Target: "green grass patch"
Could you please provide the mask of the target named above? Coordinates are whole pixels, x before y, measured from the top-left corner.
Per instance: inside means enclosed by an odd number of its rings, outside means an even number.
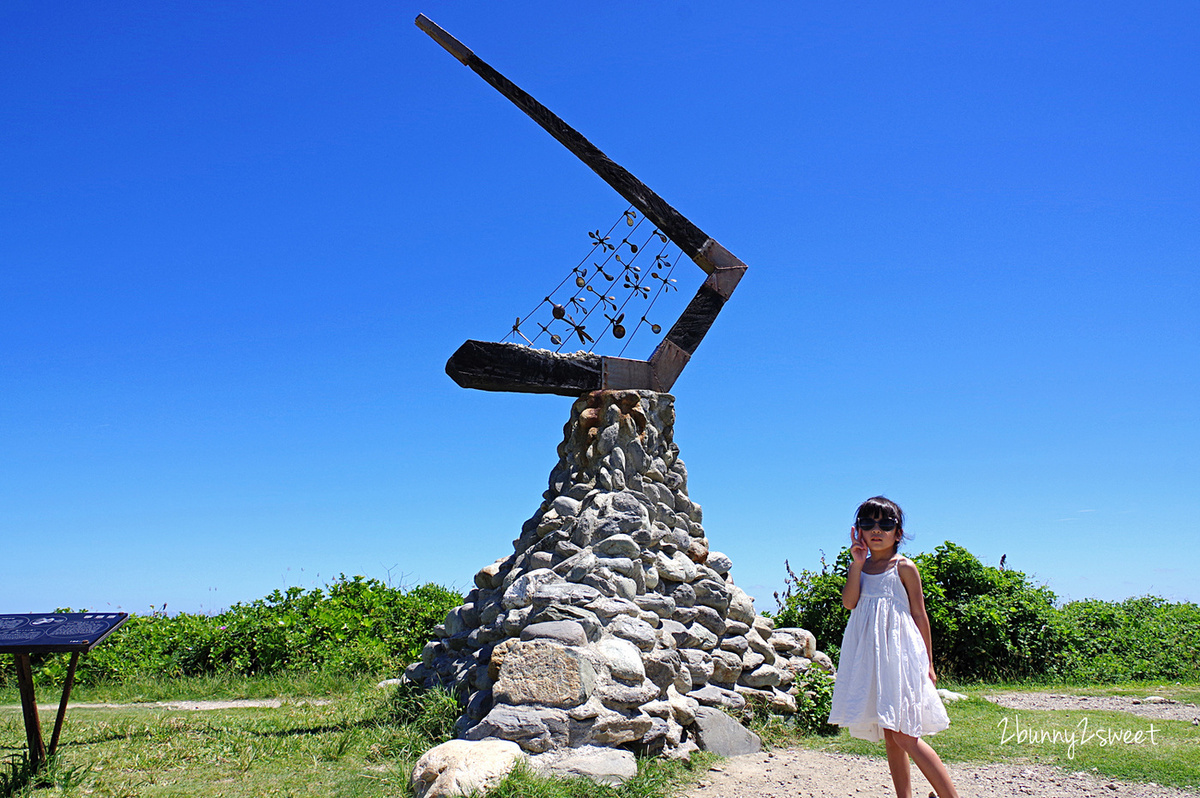
[[[429,731],[446,728],[446,701],[432,700],[408,715],[408,723],[397,720],[397,691],[375,688],[376,679],[342,680],[312,677],[281,683],[277,677],[244,680],[240,686],[227,679],[191,679],[173,689],[160,682],[143,683],[135,693],[123,692],[132,685],[89,687],[82,691],[88,700],[119,701],[140,696],[157,700],[267,697],[268,692],[292,698],[277,709],[247,708],[190,712],[140,706],[118,709],[91,709],[77,705],[69,709],[57,758],[59,770],[76,775],[32,792],[30,786],[9,794],[47,796],[348,796],[407,795],[412,762],[438,740]],[[0,761],[22,756],[25,744],[20,708],[0,709]],[[333,699],[326,705],[304,703],[305,698]],[[52,721],[42,718],[46,734]]]

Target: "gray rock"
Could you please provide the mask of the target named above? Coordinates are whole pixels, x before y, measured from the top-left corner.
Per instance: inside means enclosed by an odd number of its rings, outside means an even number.
[[[810,632],[804,629],[796,627],[774,629],[771,639],[772,644],[777,646],[775,640],[781,638],[792,641],[799,647],[798,651],[795,647],[790,652],[792,656],[804,657],[811,660],[817,650],[815,636]]]
[[[738,655],[732,652],[720,649],[712,652],[714,669],[711,677],[712,681],[730,685],[738,680],[743,670],[742,660]]]
[[[658,649],[643,655],[643,664],[646,677],[656,684],[663,692],[674,682],[683,665],[680,653],[673,649]]]
[[[618,534],[596,543],[593,548],[596,554],[604,557],[636,559],[640,558],[641,548],[630,535]]]
[[[660,688],[648,679],[640,685],[628,685],[618,682],[605,684],[597,688],[597,695],[603,704],[608,707],[616,707],[622,709],[635,709],[659,697],[660,693]]]
[[[567,496],[559,496],[551,503],[551,509],[557,513],[557,515],[563,518],[570,518],[575,516],[579,513],[581,506],[581,501]]]
[[[594,588],[583,584],[577,584],[569,582],[559,582],[540,585],[533,590],[530,596],[532,605],[535,612],[540,609],[551,604],[577,606],[583,606],[599,597],[601,593]]]
[[[708,651],[715,649],[718,645],[718,638],[713,632],[702,625],[698,623],[693,623],[688,629],[688,638],[685,647],[690,648],[696,648]]]
[[[731,594],[724,581],[715,576],[695,579],[692,585],[697,597],[697,603],[714,609],[722,615],[726,613],[730,602]]]
[[[532,602],[532,595],[539,586],[563,581],[562,577],[548,569],[538,569],[527,572],[519,577],[506,589],[502,601],[503,607],[510,610],[529,606]]]
[[[658,545],[665,536],[669,530],[665,525],[660,522],[651,523],[647,519],[647,524],[629,533],[632,537],[642,548],[646,549]]]
[[[669,589],[662,591],[673,599],[678,607],[693,607],[696,603],[696,595],[695,591],[689,584],[671,584]]]
[[[628,684],[641,685],[647,677],[641,652],[634,644],[626,640],[613,637],[602,639],[594,644],[594,649],[603,656],[609,668],[612,678]]]
[[[731,589],[731,597],[727,615],[733,620],[751,625],[756,617],[753,605],[753,599],[738,587],[734,586]]]
[[[700,624],[713,633],[714,636],[719,637],[723,636],[726,630],[726,625],[724,620],[716,610],[709,606],[700,605],[694,608],[697,612],[695,622]]]
[[[634,755],[630,751],[600,746],[586,746],[544,753],[530,758],[531,767],[538,775],[565,777],[583,777],[599,783],[613,785],[621,783],[637,775],[637,764]]]
[[[581,583],[592,587],[598,590],[602,595],[609,596],[615,596],[617,592],[611,580],[612,574],[609,570],[597,567],[597,569],[586,575],[580,580]]]
[[[766,616],[760,615],[756,615],[752,623],[752,625],[764,639],[768,639],[774,631],[775,625],[774,620]]]
[[[594,612],[596,616],[607,621],[620,615],[626,615],[632,617],[639,617],[639,606],[635,602],[622,598],[601,596],[586,605],[586,609]]]
[[[731,636],[727,634],[720,642],[720,649],[732,652],[739,655],[743,655],[748,649],[747,639],[743,636]]]
[[[465,795],[482,794],[498,784],[508,773],[517,761],[525,758],[524,752],[514,743],[503,740],[470,741],[452,740],[435,747],[421,756],[414,768],[411,779],[414,798],[448,798]]]
[[[683,645],[688,640],[688,628],[682,624],[671,619],[664,619],[658,631],[658,637],[661,642],[669,648],[677,648]]]
[[[658,637],[656,630],[646,622],[639,619],[623,615],[613,618],[607,628],[610,633],[618,637],[629,641],[643,651],[653,650]]]
[[[697,743],[701,749],[727,757],[759,752],[762,748],[761,739],[719,709],[702,706],[695,711],[694,733]]]
[[[765,663],[765,659],[761,653],[753,650],[747,650],[742,656],[742,671],[752,671],[760,667]]]
[[[776,658],[775,650],[759,632],[758,628],[752,628],[750,632],[745,636],[750,649],[763,655],[765,661],[769,664],[773,664]]]
[[[680,654],[685,665],[691,674],[693,690],[706,684],[712,676],[714,671],[714,659],[711,653],[694,649],[682,649]]]
[[[676,604],[673,598],[657,593],[646,593],[646,594],[635,596],[634,601],[639,608],[652,612],[663,618],[669,618],[676,609]]]
[[[731,713],[740,713],[745,706],[746,700],[741,694],[733,690],[723,688],[710,684],[692,691],[686,694],[704,706],[715,707]]]
[[[652,718],[639,712],[617,712],[607,709],[593,720],[573,724],[571,732],[571,746],[576,747],[583,745],[598,744],[605,746],[616,746],[640,740],[652,725]]]
[[[600,620],[594,613],[585,608],[568,606],[550,605],[531,613],[528,612],[526,622],[509,636],[518,636],[525,625],[554,621],[572,621],[581,625],[588,639],[593,641],[599,638],[602,627]]]
[[[726,635],[731,636],[745,636],[751,629],[750,625],[745,623],[726,618]]]
[[[560,643],[566,646],[582,646],[588,644],[587,636],[582,625],[577,621],[548,621],[528,625],[521,631],[520,640],[525,641],[539,639],[546,639]]]
[[[517,743],[525,750],[532,753],[542,753],[554,747],[566,746],[569,741],[569,717],[563,709],[497,704],[480,722],[468,730],[464,736],[466,740],[475,741],[491,738],[497,738]]]
[[[632,578],[635,573],[635,569],[640,572],[641,568],[640,559],[636,561],[627,557],[602,557],[598,559],[598,566],[605,568],[614,573]]]
[[[722,576],[726,575],[731,569],[733,564],[730,558],[723,553],[710,550],[706,563],[715,572]]]
[[[576,650],[548,640],[535,639],[518,643],[508,653],[500,670],[500,677],[493,688],[496,704],[535,704],[556,707],[571,707],[586,702],[596,687],[596,674],[592,664]]]
[[[779,686],[784,680],[784,672],[768,664],[763,664],[751,671],[744,671],[739,681],[743,685],[759,689]]]
[[[689,607],[678,606],[672,615],[672,619],[686,626],[689,626],[694,623],[700,611],[695,606]]]
[[[503,579],[502,568],[508,558],[502,558],[497,560],[493,563],[481,569],[476,575],[474,580],[477,587],[484,589],[493,589],[498,587]]]
[[[634,579],[618,574],[612,574],[609,578],[609,582],[614,587],[614,596],[631,600],[637,595],[637,583]]]
[[[510,610],[505,615],[502,622],[503,630],[506,636],[514,637],[519,636],[520,631],[528,624],[531,612],[530,607],[522,607]]]

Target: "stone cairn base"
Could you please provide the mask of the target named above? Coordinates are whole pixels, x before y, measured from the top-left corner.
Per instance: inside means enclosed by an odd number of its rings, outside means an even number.
[[[733,583],[730,558],[708,548],[700,506],[688,498],[686,469],[673,440],[674,397],[649,391],[600,391],[575,401],[541,507],[523,526],[513,554],[480,569],[466,602],[449,613],[404,679],[428,687],[443,686],[453,691],[466,708],[457,728],[465,740],[506,739],[533,755],[563,755],[566,749],[604,747],[682,755],[696,748],[702,719],[721,714],[742,715],[749,697],[757,697],[778,714],[797,711],[797,676],[811,667],[834,670],[808,631],[775,628],[771,619],[755,614],[753,599]]]

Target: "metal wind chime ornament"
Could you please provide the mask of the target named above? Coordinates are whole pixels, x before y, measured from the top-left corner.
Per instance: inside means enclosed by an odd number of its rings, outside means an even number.
[[[517,317],[505,342],[468,340],[450,357],[445,370],[460,386],[477,389],[577,396],[595,390],[636,390],[669,391],[742,277],[747,266],[570,126],[422,14],[415,21],[419,28],[513,103],[601,177],[631,205],[608,231],[589,231],[590,250],[565,279],[526,317]],[[644,328],[661,335],[662,326],[650,320],[650,310],[660,297],[677,289],[674,271],[681,255],[687,255],[708,277],[647,360],[597,355],[589,351],[562,352],[569,344],[591,348],[605,335],[621,340]],[[537,348],[542,339],[555,349]],[[648,233],[641,229],[647,220],[652,228]],[[618,285],[625,298],[617,302]]]

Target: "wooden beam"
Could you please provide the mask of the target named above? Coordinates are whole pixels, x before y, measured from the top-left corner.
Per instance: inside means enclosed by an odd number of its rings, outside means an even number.
[[[46,763],[46,756],[35,693],[30,656],[26,653],[19,653],[15,655],[17,678],[22,704],[31,771],[36,772]]]
[[[415,19],[417,26],[519,108],[582,161],[623,197],[648,218],[692,259],[705,268],[697,259],[710,238],[690,221],[628,171],[613,161],[576,130],[477,56],[468,48],[422,14]]]
[[[605,389],[623,388],[669,390],[743,276],[746,265],[555,114],[474,54],[471,50],[422,14],[416,18],[416,25],[530,117],[588,166],[670,239],[708,275],[695,297],[648,361],[622,361],[606,358],[594,361],[602,364],[598,381]],[[577,353],[569,366],[561,360],[548,360],[523,346],[524,353],[491,349],[481,341],[467,341],[447,363],[447,372],[459,385],[487,390],[572,394],[576,386],[592,385],[593,361]],[[483,361],[490,356],[499,356],[501,362],[490,364]],[[536,380],[548,380],[541,386]],[[530,370],[521,374],[522,366]]]
[[[584,352],[561,354],[511,343],[468,340],[451,356],[446,366],[446,373],[462,387],[493,391],[509,391],[577,396],[602,387],[602,365],[600,356]]]

